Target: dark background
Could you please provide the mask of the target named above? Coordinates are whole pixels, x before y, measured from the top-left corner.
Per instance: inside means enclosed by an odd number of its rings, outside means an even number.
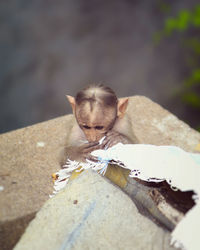
[[[180,92],[184,82],[190,72],[183,57],[184,52],[180,43],[182,34],[172,35],[155,43],[155,36],[164,26],[166,19],[171,16],[176,16],[178,12],[185,8],[191,10],[199,1],[189,0],[164,1],[142,0],[63,0],[59,1],[51,0],[8,0],[0,2],[0,133],[1,133],[60,116],[72,112],[64,94],[74,95],[84,86],[91,83],[103,83],[113,88],[119,97],[125,96],[144,95],[157,102],[197,129],[200,124],[200,109],[188,105],[181,99]],[[187,32],[187,36],[198,35],[199,29]]]

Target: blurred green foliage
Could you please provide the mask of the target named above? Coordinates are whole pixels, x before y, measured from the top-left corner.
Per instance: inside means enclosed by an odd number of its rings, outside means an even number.
[[[199,117],[200,115],[200,4],[196,4],[192,9],[183,9],[177,13],[176,17],[167,17],[165,20],[163,29],[155,34],[154,39],[155,44],[161,44],[162,40],[170,37],[174,39],[174,42],[179,42],[180,49],[183,55],[181,59],[182,59],[185,65],[186,73],[184,76],[184,80],[181,89],[179,89],[178,94],[181,99],[183,103],[191,107],[199,110]],[[197,128],[200,132],[200,123]],[[169,15],[169,12],[166,14]]]
[[[164,25],[164,29],[162,31],[157,33],[155,37],[156,41],[157,42],[158,42],[163,38],[167,36],[172,35],[173,32],[183,32],[189,29],[190,28],[200,28],[200,3],[193,8],[193,10],[188,10],[184,9],[179,12],[176,17],[168,17],[165,21]]]

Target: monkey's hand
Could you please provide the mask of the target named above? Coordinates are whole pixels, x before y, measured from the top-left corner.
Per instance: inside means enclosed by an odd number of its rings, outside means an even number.
[[[122,134],[114,130],[110,130],[106,135],[106,137],[103,142],[102,145],[104,149],[109,148],[117,144],[118,143],[127,144],[131,144],[132,142],[129,138]]]
[[[70,160],[74,160],[82,162],[85,162],[86,160],[87,159],[94,160],[92,155],[90,153],[95,150],[103,148],[102,147],[102,145],[99,145],[99,142],[90,142],[82,144],[79,146],[75,146],[66,148],[67,159],[68,157]]]

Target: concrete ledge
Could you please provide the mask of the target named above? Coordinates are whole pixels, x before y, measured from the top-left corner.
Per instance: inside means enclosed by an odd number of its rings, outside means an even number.
[[[51,178],[51,173],[55,172],[59,167],[58,157],[61,150],[68,131],[70,127],[72,116],[69,115],[18,130],[0,135],[0,152],[1,156],[0,165],[0,186],[4,187],[0,194],[0,234],[4,237],[0,237],[0,243],[1,249],[12,249],[21,235],[24,231],[26,226],[40,208],[49,197],[53,190],[53,186]]]
[[[128,112],[130,113],[132,125],[136,135],[140,142],[145,144],[164,145],[174,145],[179,147],[187,151],[192,152],[197,152],[196,147],[200,142],[200,133],[192,128],[188,125],[179,119],[174,115],[162,107],[158,104],[145,97],[141,96],[136,96],[131,98],[128,108]]]

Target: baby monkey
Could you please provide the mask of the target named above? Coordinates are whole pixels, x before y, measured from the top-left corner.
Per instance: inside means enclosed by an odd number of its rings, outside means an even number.
[[[65,161],[68,157],[71,160],[84,161],[87,159],[93,159],[90,153],[94,150],[108,148],[120,142],[124,144],[137,143],[137,140],[131,128],[131,123],[126,112],[128,104],[128,98],[122,98],[118,99],[112,89],[103,85],[92,85],[77,93],[75,98],[71,96],[67,95],[67,98],[71,105],[75,119],[74,120],[71,132],[67,140],[67,144],[65,148],[65,154],[66,156]],[[100,146],[99,140],[106,136]]]

